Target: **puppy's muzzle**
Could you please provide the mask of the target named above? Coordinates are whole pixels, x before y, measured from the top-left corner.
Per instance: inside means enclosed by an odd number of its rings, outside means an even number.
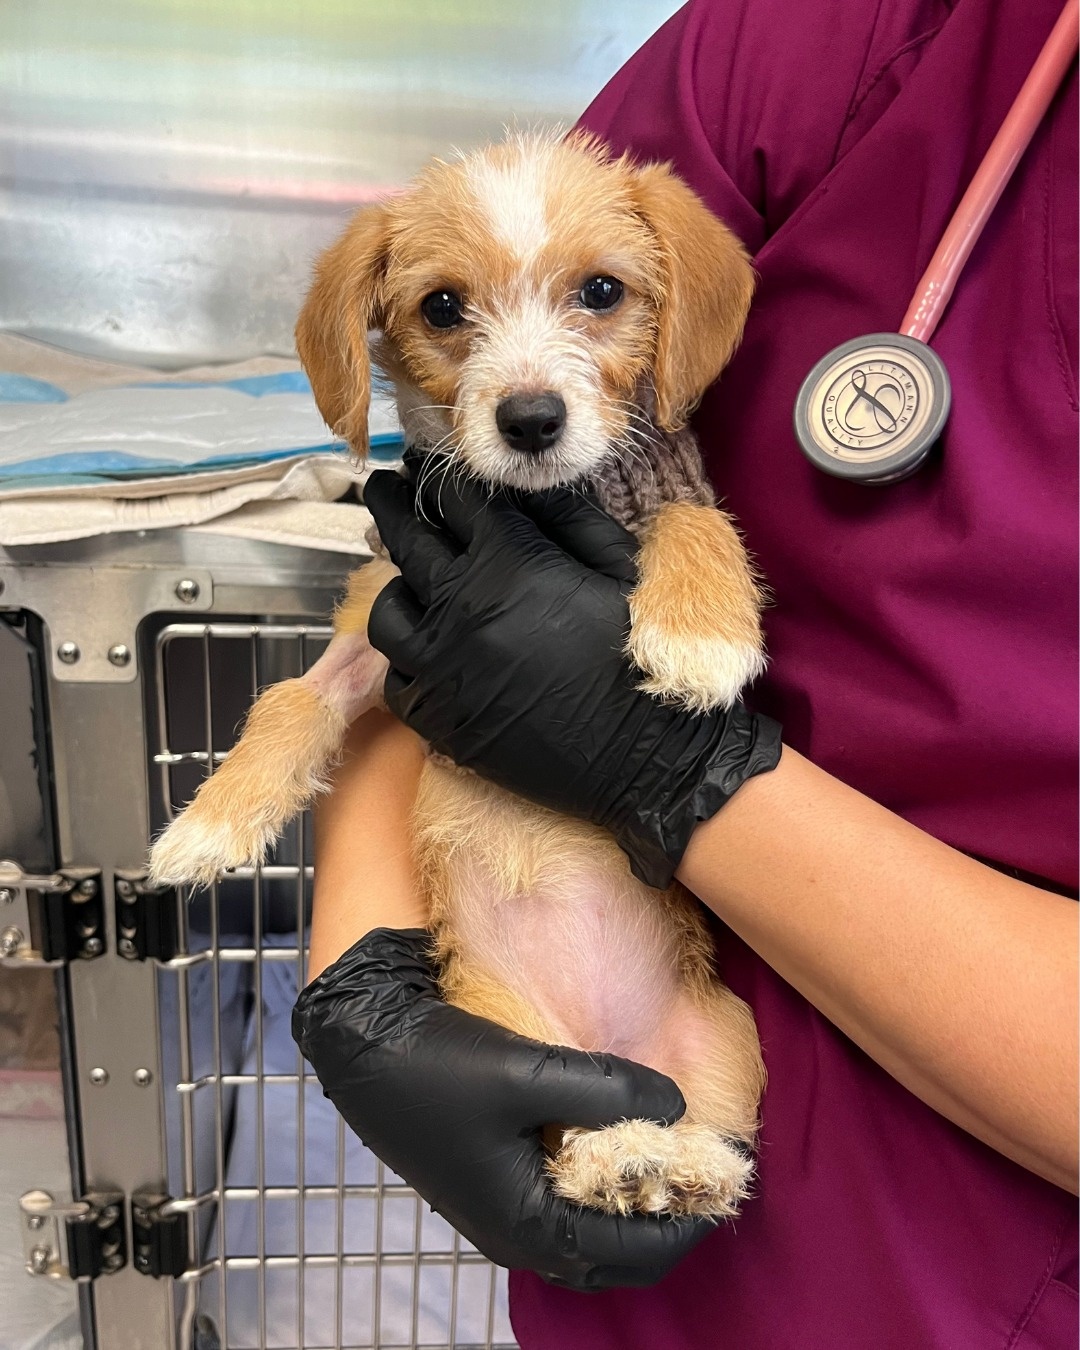
[[[495,414],[497,428],[506,444],[512,449],[525,454],[538,455],[553,446],[561,436],[566,421],[566,407],[563,398],[551,391],[540,394],[515,394],[504,399],[498,404]]]

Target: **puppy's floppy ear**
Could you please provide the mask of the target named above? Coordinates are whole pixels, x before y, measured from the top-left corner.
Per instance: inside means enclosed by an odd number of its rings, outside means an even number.
[[[358,211],[343,236],[323,252],[316,265],[314,281],[300,313],[295,332],[298,353],[308,375],[319,411],[333,431],[344,438],[360,457],[367,453],[371,373],[366,331],[384,323],[383,283],[389,244],[389,223],[386,208],[377,204]]]
[[[664,274],[663,292],[659,298],[657,354],[654,375],[659,426],[668,431],[678,430],[732,355],[741,337],[756,279],[743,244],[666,165],[653,164],[633,170],[631,185],[638,209],[659,242]]]

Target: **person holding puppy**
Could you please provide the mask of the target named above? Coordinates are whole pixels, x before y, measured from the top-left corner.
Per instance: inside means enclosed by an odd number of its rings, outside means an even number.
[[[760,284],[741,349],[694,419],[710,472],[776,596],[765,621],[772,666],[713,747],[733,763],[730,800],[708,820],[683,818],[703,765],[606,760],[558,775],[583,735],[575,690],[604,683],[611,718],[649,715],[618,653],[596,649],[574,603],[583,578],[596,575],[616,619],[628,587],[600,558],[633,558],[634,540],[577,497],[527,503],[533,550],[547,550],[558,634],[515,607],[514,557],[501,559],[499,594],[486,609],[472,593],[434,625],[409,593],[411,496],[375,475],[367,497],[385,539],[396,538],[403,579],[375,604],[370,637],[391,660],[387,714],[368,714],[355,726],[334,794],[319,807],[310,987],[378,1007],[381,1034],[362,1042],[338,1025],[335,1052],[356,1065],[379,1054],[394,1067],[354,1113],[413,1128],[430,1175],[433,1140],[446,1141],[437,1207],[512,1270],[512,1315],[523,1350],[769,1350],[1074,1345],[1076,1320],[1077,1018],[1076,808],[1076,69],[1071,72],[986,229],[934,342],[954,381],[954,413],[932,460],[909,481],[874,489],[825,477],[798,454],[790,414],[801,379],[823,353],[855,334],[893,329],[953,207],[1058,14],[1057,0],[900,0],[891,6],[795,6],[780,0],[693,0],[620,72],[583,119],[614,151],[670,162],[753,253]],[[734,1227],[617,1218],[546,1201],[535,1187],[538,1127],[679,1113],[657,1075],[622,1065],[606,1080],[584,1054],[548,1076],[523,1074],[517,1037],[464,1025],[443,1005],[409,935],[427,920],[408,863],[407,820],[424,750],[420,739],[518,793],[591,820],[615,796],[632,802],[643,838],[671,840],[675,874],[718,919],[723,978],[755,1011],[770,1079],[763,1106],[757,1192]],[[465,484],[441,496],[446,547],[484,556],[509,505]],[[491,678],[508,651],[534,653],[535,686],[510,716]],[[492,1133],[467,1169],[457,1166],[453,1140],[480,1100],[491,1105]],[[737,752],[763,715],[784,725],[784,750],[774,768]],[[424,1097],[438,1065],[441,1097]]]

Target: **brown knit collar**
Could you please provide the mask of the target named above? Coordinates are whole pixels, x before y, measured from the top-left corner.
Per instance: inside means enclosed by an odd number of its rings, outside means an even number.
[[[710,506],[715,505],[715,494],[704,470],[696,437],[688,426],[672,433],[661,430],[650,416],[645,425],[639,425],[629,447],[621,447],[606,460],[590,481],[604,509],[628,529],[639,530],[665,503],[681,501]]]

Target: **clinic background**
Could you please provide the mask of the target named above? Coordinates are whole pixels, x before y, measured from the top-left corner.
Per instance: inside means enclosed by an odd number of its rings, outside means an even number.
[[[498,137],[506,123],[573,122],[615,71],[678,6],[673,0],[124,0],[0,0],[0,333],[22,334],[113,362],[112,379],[132,380],[131,367],[177,369],[268,354],[293,356],[293,326],[317,251],[339,233],[352,209],[406,182],[428,158]],[[5,1350],[81,1345],[76,1286],[26,1277],[16,1198],[34,1186],[63,1194],[70,1181],[68,1139],[61,1113],[30,1119],[0,1091],[0,1282]],[[0,989],[0,1070],[38,1073],[62,1103],[52,972],[27,971],[17,992],[9,978]],[[122,546],[152,569],[164,567],[158,548],[254,565],[266,594],[292,595],[293,568],[326,567],[321,555],[251,543],[157,534]],[[256,1310],[259,1277],[240,1272],[231,1297],[233,1344],[251,1344],[241,1330],[282,1321],[287,1344],[297,1304],[291,1275],[271,1278],[265,1309]],[[226,1175],[244,1186],[256,1180],[257,1124],[253,1107],[231,1132]],[[138,778],[152,749],[135,729],[124,747],[109,747],[110,781]],[[25,712],[26,659],[0,652],[0,681],[10,707]],[[487,1317],[487,1271],[463,1266],[461,1317]],[[382,1326],[418,1316],[392,1271],[382,1286]],[[281,1024],[284,1068],[292,1073],[295,1054],[284,1020],[296,990],[283,986],[265,1027]],[[138,815],[121,796],[110,831],[137,857]],[[229,1247],[238,1260],[257,1250],[251,1204],[234,1222]],[[68,549],[99,564],[117,556],[115,538]],[[194,1131],[201,1159],[224,1124],[209,1112]],[[190,679],[174,700],[172,716],[202,717]],[[221,1014],[227,1040],[246,1036],[247,1004]],[[176,1055],[177,1012],[161,1007],[163,1055]],[[216,1316],[216,1293],[209,1283],[184,1286],[186,1316],[203,1296]],[[234,706],[222,695],[221,726],[232,727],[250,695]],[[260,657],[264,679],[285,646],[268,644]],[[330,1215],[322,1199],[312,1200],[311,1233]],[[466,1298],[470,1270],[483,1278],[484,1298]],[[21,1028],[41,1025],[51,1032],[41,1044],[25,1040]],[[63,753],[77,720],[54,728]],[[317,1132],[321,1097],[308,1110],[309,1139]],[[371,1239],[349,1232],[349,1250],[366,1250]],[[273,1239],[285,1253],[297,1250],[292,1232]],[[129,686],[107,687],[111,709]],[[116,1317],[140,1316],[116,1300]],[[121,723],[136,728],[139,715],[124,713]],[[31,818],[41,802],[27,792]],[[24,742],[9,735],[14,757]],[[180,1154],[171,1136],[170,1166]],[[276,977],[287,967],[267,962]]]
[[[266,353],[291,354],[293,325],[315,253],[338,232],[349,210],[403,183],[430,157],[497,137],[506,123],[560,122],[569,125],[629,55],[677,9],[673,0],[149,0],[0,0],[0,326],[92,355],[172,367]]]

